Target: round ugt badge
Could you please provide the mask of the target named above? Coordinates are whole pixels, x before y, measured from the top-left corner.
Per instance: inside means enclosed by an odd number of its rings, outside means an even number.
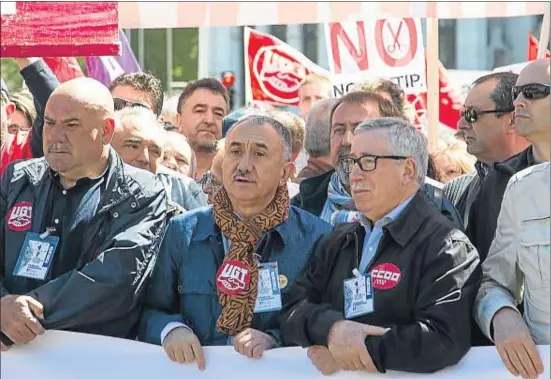
[[[231,260],[233,261],[224,262],[218,270],[216,276],[216,282],[217,286],[220,291],[229,295],[237,295],[244,291],[248,288],[250,280],[250,271],[247,265],[237,260]]]

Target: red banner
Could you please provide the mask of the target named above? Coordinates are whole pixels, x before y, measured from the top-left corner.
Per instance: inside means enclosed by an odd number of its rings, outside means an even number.
[[[528,61],[532,61],[537,59],[537,56],[539,48],[539,41],[534,37],[532,33],[529,33],[528,55]],[[547,49],[545,58],[550,58],[551,56],[549,49],[548,51]]]
[[[270,35],[261,33],[246,27],[245,32],[245,54],[246,95],[248,101],[257,101],[288,105],[298,105],[298,88],[308,74],[317,73],[329,77],[329,73],[312,62],[302,54],[280,40]]]
[[[1,57],[26,57],[39,56],[55,57],[88,56],[97,55],[101,56],[120,55],[120,50],[118,23],[118,2],[9,2],[3,1],[1,19]]]

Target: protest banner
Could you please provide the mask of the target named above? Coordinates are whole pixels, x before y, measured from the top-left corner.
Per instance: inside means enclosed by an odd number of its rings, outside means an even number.
[[[531,33],[529,34],[528,49],[527,60],[530,61],[536,60],[538,56],[539,46],[539,42],[537,38]],[[545,57],[546,58],[550,58],[551,54],[549,50],[547,49],[546,48]]]
[[[1,57],[65,57],[103,55],[118,55],[120,51],[118,28],[118,7],[116,2],[21,2],[2,2],[0,21],[1,30],[0,35],[2,42]]]
[[[325,27],[330,70],[334,74],[353,74],[369,72],[380,77],[390,78],[398,83],[407,94],[415,94],[426,91],[425,57],[422,32],[420,19],[404,18],[328,23]],[[335,80],[343,80],[336,76]]]
[[[298,89],[308,74],[317,73],[328,77],[330,74],[312,62],[300,52],[273,36],[256,31],[250,28],[246,27],[244,31],[245,92],[247,102],[261,101],[285,105],[298,105]]]
[[[2,352],[2,363],[0,371],[2,379],[40,378],[73,379],[120,379],[124,378],[141,379],[161,378],[166,379],[196,378],[207,379],[273,379],[290,378],[295,379],[324,378],[314,367],[306,355],[306,350],[298,347],[276,349],[267,351],[261,359],[255,360],[247,358],[234,351],[233,347],[205,347],[206,371],[200,372],[195,363],[183,365],[170,361],[162,347],[123,339],[59,331],[49,331],[28,345],[15,346],[6,352]],[[330,377],[337,379],[361,379],[381,378],[404,379],[414,378],[447,379],[467,378],[472,379],[506,379],[515,377],[509,373],[501,360],[495,346],[472,348],[459,364],[432,374],[418,374],[390,371],[385,374],[371,374],[364,372],[339,372]],[[549,378],[549,365],[550,351],[549,346],[538,346],[546,371],[539,378]]]

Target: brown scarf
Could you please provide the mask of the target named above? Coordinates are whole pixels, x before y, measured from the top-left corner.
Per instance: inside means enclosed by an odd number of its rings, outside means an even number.
[[[220,187],[214,198],[213,210],[216,223],[226,238],[232,241],[229,250],[217,274],[218,297],[223,309],[217,321],[216,327],[221,332],[233,336],[251,326],[253,317],[257,294],[258,274],[258,263],[255,257],[255,247],[265,233],[288,219],[290,203],[287,186],[280,186],[277,190],[274,199],[262,213],[249,220],[245,221],[234,213],[232,205],[225,189]],[[228,286],[235,292],[227,291]],[[221,286],[221,282],[225,283],[227,287]]]

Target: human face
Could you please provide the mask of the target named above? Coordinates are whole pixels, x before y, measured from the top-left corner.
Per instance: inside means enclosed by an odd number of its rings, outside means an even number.
[[[461,171],[452,161],[446,154],[437,154],[439,155],[433,156],[433,160],[437,170],[439,178],[441,179],[442,183],[446,183],[462,175]]]
[[[357,210],[363,213],[365,217],[373,222],[380,220],[389,212],[410,196],[415,184],[416,173],[415,168],[415,160],[409,157],[405,159],[377,159],[375,169],[371,171],[362,171],[357,163],[352,168],[350,175],[351,194],[356,206]],[[367,154],[381,156],[390,156],[394,155],[390,148],[386,131],[378,130],[361,132],[353,138],[350,157],[357,158]]]
[[[52,170],[56,171],[63,177],[70,179],[78,179],[97,174],[94,170],[96,170],[104,151],[104,146],[110,142],[113,135],[115,122],[114,118],[104,112],[86,107],[82,102],[67,94],[54,92],[50,97],[45,108],[43,135],[43,148],[45,158]]]
[[[253,125],[245,122],[233,128],[225,140],[225,149],[222,167],[223,184],[234,206],[239,208],[239,205],[255,203],[260,204],[269,204],[275,195],[278,186],[285,184],[294,168],[293,163],[284,162],[282,141],[280,137],[271,125]]]
[[[479,114],[477,120],[473,123],[462,121],[457,125],[463,133],[464,139],[467,145],[467,151],[481,161],[489,163],[494,162],[496,156],[500,156],[504,147],[506,144],[507,134],[513,122],[512,112],[502,115],[499,119],[495,113],[489,113]],[[490,80],[473,87],[468,94],[464,104],[465,108],[472,108],[478,111],[496,110],[496,104],[491,100],[490,95],[494,91],[497,84],[496,80]]]
[[[117,98],[125,100],[129,103],[141,104],[151,110],[154,111],[156,105],[154,100],[152,96],[145,91],[137,89],[129,85],[119,85],[114,87],[111,91],[113,98]],[[120,110],[119,108],[114,110]]]
[[[24,113],[19,110],[16,109],[11,118],[11,121],[9,126],[8,127],[8,132],[11,134],[16,134],[20,131],[25,131],[30,130],[31,126],[28,121],[24,114]]]
[[[214,153],[216,141],[222,137],[222,119],[228,113],[227,105],[223,96],[207,89],[199,88],[188,98],[181,104],[181,110],[177,117],[178,128],[179,132],[186,136],[195,152],[203,152]]]
[[[309,112],[313,105],[320,100],[325,99],[330,97],[331,92],[331,88],[325,83],[310,83],[312,84],[307,84],[301,87],[298,92],[299,98],[299,111],[303,119],[306,119]]]
[[[515,109],[515,116],[516,130],[517,134],[525,138],[532,143],[542,140],[548,141],[549,139],[551,120],[550,112],[549,95],[538,99],[527,99],[522,92],[513,102]],[[517,80],[516,86],[521,87],[533,83],[537,83],[550,85],[549,59],[546,64],[544,60],[534,62],[522,70]]]
[[[173,135],[178,133],[172,132],[167,133],[167,139],[165,147],[163,165],[186,176],[191,177],[192,161],[192,149],[182,135],[177,135],[181,138],[173,138]]]
[[[146,170],[156,174],[159,166],[163,160],[164,142],[164,137],[154,132],[158,129],[154,126],[148,125],[143,121],[133,118],[125,121],[117,131],[114,136],[112,142],[113,147],[121,157],[124,162],[132,166]]]
[[[349,184],[349,175],[340,163],[341,159],[349,155],[351,147],[354,131],[359,124],[365,120],[377,118],[381,117],[377,103],[372,101],[368,101],[363,104],[342,103],[336,109],[333,115],[331,130],[331,154],[332,162],[341,183],[347,188]]]
[[[3,146],[8,136],[8,128],[11,122],[11,118],[15,110],[15,105],[10,102],[4,105],[0,105],[0,146]]]

